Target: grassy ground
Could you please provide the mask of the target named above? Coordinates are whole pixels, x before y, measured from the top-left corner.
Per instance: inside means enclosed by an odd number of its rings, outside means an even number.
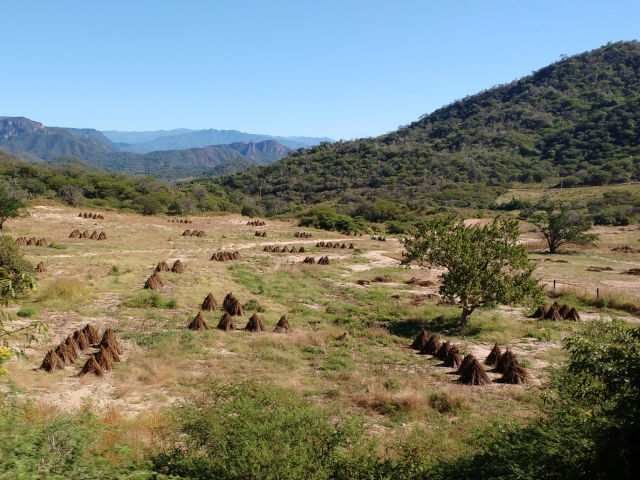
[[[475,312],[467,328],[457,327],[458,309],[424,297],[437,292],[438,286],[418,287],[405,284],[412,277],[437,282],[438,271],[425,268],[407,269],[399,265],[401,246],[397,240],[378,241],[311,229],[312,239],[298,239],[292,233],[302,229],[287,221],[267,221],[266,227],[248,227],[246,218],[234,215],[191,217],[193,225],[169,223],[166,218],[104,212],[104,221],[77,218],[78,210],[52,205],[32,207],[30,217],[7,222],[5,235],[45,237],[58,247],[22,247],[33,264],[43,261],[48,271],[38,274],[39,292],[8,307],[7,328],[17,328],[35,319],[47,322],[49,337],[16,338],[13,345],[22,349],[25,357],[7,363],[14,386],[46,408],[76,411],[86,404],[107,416],[117,414],[134,432],[153,423],[154,413],[180,399],[192,397],[205,380],[237,381],[254,380],[298,391],[315,402],[367,417],[371,435],[397,440],[417,426],[433,434],[433,448],[455,452],[466,449],[465,440],[472,431],[499,419],[524,419],[536,414],[539,395],[550,365],[561,360],[560,340],[576,328],[574,323],[530,320],[522,309],[505,308]],[[554,257],[534,252],[540,279],[560,285],[571,284],[591,292],[597,285],[618,295],[633,295],[637,290],[636,277],[620,274],[621,270],[636,266],[640,254],[611,253],[612,245],[637,245],[640,232],[601,228],[602,244],[597,248],[571,251]],[[481,388],[456,384],[453,370],[439,366],[439,361],[405,348],[423,325],[481,359],[487,355],[494,341],[511,346],[531,374],[532,380],[527,386],[495,383]],[[103,378],[75,377],[84,360],[50,375],[37,369],[46,351],[88,321],[101,329],[113,326],[125,349],[124,360]],[[203,313],[212,330],[194,333],[186,328],[205,296],[212,292],[219,304],[228,291],[248,306],[245,316],[234,320],[241,329],[251,314],[259,310],[267,331],[258,335],[240,330],[227,333],[215,330],[221,311]],[[170,264],[177,258],[185,264],[185,274],[161,273],[166,285],[156,294],[142,289],[143,283],[162,259]],[[580,309],[584,320],[613,314],[579,298],[567,296],[567,301]],[[305,245],[306,254],[263,253],[263,245]],[[106,241],[67,238],[74,229],[106,231]],[[239,250],[242,259],[231,262],[210,262],[210,255],[217,250]],[[322,239],[356,244],[355,250],[315,248],[316,242]],[[282,314],[286,314],[294,332],[290,336],[271,332]],[[304,256],[330,256],[329,266],[301,264]],[[182,237],[184,228],[205,230],[206,238]],[[611,265],[615,272],[586,272],[590,265]],[[355,280],[372,280],[379,275],[392,281],[359,286]],[[536,234],[524,231],[524,240],[537,241]],[[255,230],[267,230],[267,237],[255,237]]]

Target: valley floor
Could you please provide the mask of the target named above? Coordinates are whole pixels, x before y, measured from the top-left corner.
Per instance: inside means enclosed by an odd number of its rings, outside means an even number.
[[[78,218],[79,210],[55,205],[41,205],[31,208],[29,217],[7,221],[4,235],[46,238],[54,247],[22,247],[29,261],[45,263],[46,271],[38,274],[38,293],[5,309],[9,316],[4,326],[11,330],[41,319],[48,327],[48,336],[37,334],[32,338],[16,337],[11,345],[21,349],[24,355],[7,363],[12,384],[25,396],[47,408],[74,412],[86,405],[105,415],[116,414],[142,423],[151,422],[156,411],[197,394],[200,385],[208,381],[234,382],[253,380],[300,391],[317,403],[366,416],[372,435],[394,438],[419,425],[437,438],[438,445],[456,451],[471,430],[499,419],[526,419],[538,413],[538,397],[549,367],[562,359],[561,339],[577,328],[575,322],[555,322],[527,319],[523,308],[505,308],[476,312],[467,328],[457,327],[458,308],[438,304],[438,270],[421,267],[406,268],[400,265],[402,247],[398,239],[374,240],[367,235],[355,237],[300,227],[289,221],[267,220],[264,227],[247,226],[247,218],[238,216],[191,216],[192,224],[171,223],[165,218],[103,211],[106,220]],[[552,285],[581,295],[622,296],[637,304],[638,278],[620,272],[639,266],[640,253],[618,253],[611,249],[624,244],[639,248],[640,230],[600,228],[600,247],[553,256],[535,253],[540,239],[532,232],[523,232],[523,240],[532,244],[534,259],[540,263],[536,274],[552,289]],[[483,360],[495,342],[510,346],[532,377],[526,385],[507,385],[495,382],[479,388],[457,384],[453,369],[440,366],[440,361],[406,348],[422,325]],[[114,329],[125,351],[121,362],[103,377],[76,376],[87,356],[61,371],[47,373],[38,369],[47,350],[87,323]],[[222,311],[203,312],[211,330],[194,332],[186,329],[208,292],[220,303],[230,291],[246,306],[245,317],[233,318],[240,330],[257,309],[267,329],[262,333],[215,330]],[[185,266],[185,273],[161,272],[166,285],[157,293],[142,289],[146,279],[163,259],[170,265],[179,258]],[[72,230],[105,231],[105,241],[67,238]],[[603,317],[611,319],[612,313],[579,304],[582,321]],[[264,253],[266,245],[305,246],[306,253]],[[241,259],[224,263],[209,260],[214,251],[238,251]],[[274,326],[285,313],[294,332],[290,335],[273,333]],[[307,255],[317,259],[327,254],[331,265],[308,265],[301,262]],[[355,245],[353,249],[315,247],[321,240]],[[205,230],[205,237],[183,237],[184,229]],[[434,284],[422,287],[405,283],[414,277]],[[294,231],[312,232],[312,238],[295,238]],[[613,271],[586,271],[591,266],[611,267]],[[629,314],[615,312],[633,322],[638,320]],[[266,231],[266,237],[255,237],[255,231]],[[355,284],[357,280],[372,281],[366,286]],[[375,277],[390,277],[379,283]]]

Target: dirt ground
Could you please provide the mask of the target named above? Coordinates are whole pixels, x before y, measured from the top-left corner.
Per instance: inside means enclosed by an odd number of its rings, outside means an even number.
[[[366,330],[366,349],[358,346],[359,339],[349,339],[339,321],[328,320],[334,303],[344,310],[358,301],[358,315],[367,315],[367,300],[353,300],[353,296],[382,293],[415,316],[424,311],[408,304],[415,295],[429,296],[428,308],[436,308],[439,270],[414,266],[409,269],[400,265],[402,246],[398,239],[374,240],[367,235],[350,236],[300,227],[289,221],[267,220],[265,227],[247,226],[247,218],[236,215],[189,216],[190,224],[169,222],[167,218],[103,211],[105,220],[79,218],[80,210],[59,206],[44,205],[31,208],[29,217],[8,220],[2,234],[48,239],[52,247],[22,247],[29,261],[45,263],[47,272],[37,274],[39,289],[31,298],[18,301],[5,309],[9,316],[4,326],[11,331],[37,319],[46,323],[49,334],[14,338],[11,345],[24,353],[7,364],[13,384],[27,396],[72,412],[88,404],[100,409],[113,408],[133,415],[187,398],[196,384],[212,379],[255,379],[303,390],[319,401],[345,402],[355,408],[376,409],[375,402],[425,402],[421,392],[439,390],[488,406],[506,394],[513,402],[507,413],[526,416],[529,406],[521,397],[544,381],[545,369],[556,359],[561,335],[552,341],[521,336],[508,339],[509,346],[529,368],[532,380],[527,386],[495,384],[477,388],[456,384],[453,369],[438,367],[439,362],[406,349],[408,343],[375,324]],[[592,291],[637,296],[640,279],[620,272],[640,265],[640,254],[612,252],[614,245],[639,246],[640,232],[600,228],[601,244],[595,249],[571,251],[553,258],[534,252],[540,280]],[[76,377],[87,354],[75,364],[50,374],[38,369],[45,352],[89,322],[101,330],[115,328],[125,352],[120,363],[103,377]],[[252,298],[260,303],[268,332],[253,334],[239,330],[227,334],[214,329],[221,312],[206,313],[211,331],[192,333],[185,328],[208,293],[212,293],[220,305],[227,292],[233,292],[243,303]],[[160,261],[170,264],[179,258],[185,264],[185,274],[161,273],[166,283],[159,296],[177,301],[174,309],[135,304],[149,297],[141,287]],[[493,345],[489,338],[450,338],[452,342],[483,360]],[[492,313],[515,325],[526,320],[524,309],[503,307]],[[265,245],[305,245],[306,253],[264,253]],[[72,229],[105,232],[105,241],[68,238]],[[282,313],[287,315],[295,333],[280,335],[270,332]],[[239,251],[241,259],[232,263],[209,260],[215,251]],[[315,248],[319,240],[352,243],[356,249]],[[331,266],[302,266],[305,256],[319,257],[328,255]],[[58,298],[50,292],[57,281],[77,281]],[[392,276],[391,282],[356,285],[355,279],[370,279],[381,274]],[[582,311],[583,322],[604,316],[596,309]],[[205,230],[205,237],[183,237],[185,229]],[[412,277],[433,282],[427,286],[406,285]],[[588,266],[612,266],[612,272],[589,272]],[[262,277],[283,282],[277,287],[260,283]],[[25,308],[34,308],[37,314],[25,317],[16,315]],[[295,231],[311,232],[312,238],[295,238]],[[369,309],[386,307],[386,301],[381,300]],[[267,231],[266,237],[255,237],[255,231]],[[246,317],[235,321],[241,329],[246,322]],[[519,335],[525,330],[508,327]]]

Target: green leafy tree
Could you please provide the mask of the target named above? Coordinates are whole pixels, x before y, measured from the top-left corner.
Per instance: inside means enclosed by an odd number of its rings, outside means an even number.
[[[23,256],[19,248],[15,243],[12,238],[3,234],[0,238],[0,304],[7,305],[11,299],[15,298],[17,295],[29,290],[34,290],[36,285],[33,274],[34,268]],[[16,330],[6,330],[1,316],[0,318],[0,340],[4,341],[8,337],[17,333],[35,328],[42,333],[46,333],[46,325],[40,321],[32,322]],[[13,351],[5,346],[0,346],[0,377],[6,373],[1,364],[13,355]]]
[[[19,199],[10,197],[7,193],[4,188],[0,187],[0,229],[2,229],[5,221],[9,218],[14,218],[18,216],[20,208],[24,207],[23,202]]]
[[[535,266],[528,258],[525,246],[518,244],[519,224],[517,220],[497,218],[486,226],[468,226],[461,220],[450,217],[440,217],[422,223],[416,226],[411,237],[405,240],[404,264],[426,261],[436,266],[444,267],[448,270],[441,277],[440,293],[446,300],[457,303],[462,306],[461,325],[467,324],[469,317],[476,308],[496,303],[507,304],[518,304],[528,299],[537,300],[541,294],[541,288],[532,276]]]
[[[594,234],[585,233],[592,227],[590,221],[586,218],[576,213],[571,213],[565,205],[550,204],[543,206],[541,211],[529,216],[528,220],[535,225],[536,225],[543,235],[548,245],[550,254],[556,254],[560,246],[570,243],[586,246],[597,244],[598,236]]]

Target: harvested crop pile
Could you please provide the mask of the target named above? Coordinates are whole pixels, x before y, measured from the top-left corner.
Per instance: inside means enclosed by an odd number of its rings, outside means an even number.
[[[505,373],[504,372],[509,363],[518,361],[512,351],[508,347],[499,360],[496,365],[496,371],[501,373]]]
[[[324,256],[319,259],[317,263],[319,264],[317,265],[329,265],[330,263],[329,257],[328,256]]]
[[[100,240],[106,240],[106,235],[104,231],[101,231],[100,234],[99,234],[97,239]]]
[[[18,237],[15,241],[17,245],[22,246],[26,246],[27,244],[27,239],[24,237]]]
[[[621,273],[624,273],[622,274],[635,275],[640,275],[640,268],[631,268],[633,269],[629,269]]]
[[[81,233],[77,228],[70,233],[69,238],[78,238],[81,234]]]
[[[305,258],[302,263],[309,264],[314,264],[316,263],[314,258],[312,257],[305,257]]]
[[[580,320],[580,316],[578,312],[575,308],[573,306],[567,314],[565,318],[567,320],[577,321]]]
[[[184,273],[184,266],[180,260],[179,259],[174,262],[174,263],[171,270],[175,273]]]
[[[590,266],[585,270],[593,272],[598,272],[613,271],[613,268],[607,266],[607,267],[594,266]]]
[[[250,318],[246,326],[245,325],[245,330],[252,332],[259,332],[264,331],[264,326],[261,320],[255,312]]]
[[[146,281],[144,285],[145,290],[146,289],[157,290],[161,289],[164,284],[164,282],[157,273],[158,272],[154,272]]]
[[[540,305],[530,317],[533,318],[545,318],[548,312],[548,307],[545,305]]]
[[[115,333],[113,329],[107,328],[104,333],[100,342],[100,345],[115,351],[119,355],[123,353],[123,351],[119,344]]]
[[[39,272],[45,272],[46,270],[46,268],[43,262],[40,262],[35,268],[36,271]]]
[[[376,282],[385,283],[391,282],[391,278],[387,276],[376,276],[372,281],[372,282]]]
[[[90,344],[97,344],[101,339],[98,331],[97,328],[92,325],[93,324],[88,323],[82,330]]]
[[[488,355],[485,360],[485,364],[489,366],[496,366],[500,360],[502,356],[502,352],[497,342],[496,342]]]
[[[459,383],[470,385],[480,385],[489,384],[490,380],[487,374],[476,358],[471,355],[471,357],[464,369],[460,372]]]
[[[448,354],[444,362],[444,366],[447,367],[459,368],[462,362],[462,358],[458,349],[456,346],[451,346]]]
[[[62,369],[64,365],[63,360],[56,354],[55,349],[52,349],[47,352],[40,367],[40,368],[48,372],[52,372],[59,369]]]
[[[307,232],[295,232],[293,236],[296,238],[311,238],[312,236],[312,234]]]
[[[191,322],[188,326],[189,329],[194,330],[208,330],[209,328],[202,314],[202,312],[198,312],[198,313]]]
[[[80,350],[85,350],[89,348],[90,348],[90,343],[86,335],[83,330],[76,330],[73,334],[73,338],[76,342],[77,343]]]
[[[73,352],[65,343],[61,343],[55,348],[55,352],[60,359],[61,359],[64,364],[71,364],[75,361],[76,357]]]
[[[239,252],[235,251],[236,252],[218,252],[214,253],[210,259],[210,260],[215,261],[227,261],[236,260],[240,259],[240,256]]]
[[[425,346],[427,342],[430,338],[430,336],[427,331],[423,328],[421,330],[413,341],[409,348],[417,350],[422,350]]]
[[[367,280],[361,279],[355,281],[356,284],[364,286],[369,285],[371,282]]]
[[[183,232],[182,236],[191,236],[191,230],[188,229]]]
[[[98,233],[97,231],[93,231],[89,238],[89,239],[93,240],[97,240],[98,238]]]
[[[611,250],[611,251],[615,252],[624,253],[639,253],[640,251],[640,250],[639,250],[627,245],[623,245],[625,246],[616,247]]]
[[[435,357],[443,361],[445,361],[448,356],[451,349],[451,344],[447,341],[443,343],[442,344],[435,354]]]
[[[225,297],[223,304],[223,309],[232,316],[239,316],[244,315],[244,312],[241,303],[234,297],[232,293],[228,293]]]
[[[426,341],[424,346],[419,353],[425,355],[423,354],[430,355],[435,355],[441,346],[441,343],[438,338],[436,334],[434,334]]]
[[[231,317],[228,312],[225,312],[217,326],[218,329],[226,331],[232,330],[236,329],[235,325],[233,322]]]
[[[113,369],[113,359],[111,354],[109,350],[102,346],[100,346],[98,351],[95,355],[96,361],[102,369],[103,371],[107,371]]]
[[[171,270],[166,262],[167,261],[163,261],[159,263],[158,264],[155,270],[156,272],[169,271]]]
[[[422,280],[418,278],[414,277],[411,278],[411,279],[405,282],[406,284],[419,286],[426,287],[434,285],[434,282],[427,280]]]
[[[213,295],[214,294],[209,293],[205,298],[201,306],[202,310],[206,310],[211,311],[218,309],[218,305]]]
[[[90,237],[90,235],[88,231],[86,229],[85,232],[84,230],[80,236],[80,238],[81,238],[85,239]]]
[[[47,247],[49,244],[46,238],[42,238],[36,241],[36,246],[45,247]]]
[[[83,376],[87,374],[93,374],[97,376],[104,376],[104,371],[100,365],[97,361],[94,354],[89,356],[89,357],[78,376]]]
[[[520,384],[525,382],[528,378],[528,374],[526,370],[515,360],[506,365],[502,376],[500,380],[502,382],[512,384]]]
[[[292,333],[289,323],[285,315],[282,315],[274,329],[275,334],[276,333]]]

